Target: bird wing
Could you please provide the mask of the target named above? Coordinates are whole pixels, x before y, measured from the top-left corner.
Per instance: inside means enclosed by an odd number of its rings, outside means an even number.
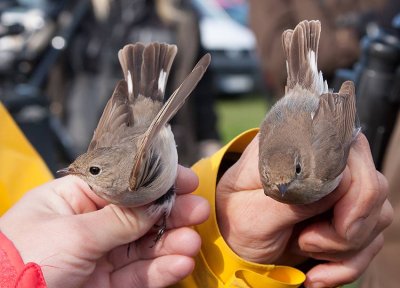
[[[173,117],[182,106],[187,98],[194,89],[204,74],[208,67],[211,60],[210,54],[206,54],[201,58],[192,71],[170,97],[161,109],[147,130],[139,144],[137,152],[134,157],[134,166],[131,173],[130,180],[130,186],[131,190],[134,190],[137,184],[137,174],[141,165],[141,162],[145,153],[150,145],[154,137],[167,122]]]
[[[313,131],[312,144],[315,155],[320,155],[321,159],[315,161],[326,161],[328,159],[336,161],[341,160],[336,166],[334,163],[328,163],[318,172],[322,175],[329,175],[338,176],[343,170],[346,164],[349,151],[351,144],[354,140],[356,131],[355,126],[356,108],[354,84],[350,81],[346,81],[341,87],[339,93],[326,93],[320,96],[319,106],[313,118]]]
[[[107,147],[111,146],[114,142],[118,140],[117,135],[120,135],[123,130],[129,125],[130,121],[129,122],[130,109],[127,97],[126,96],[128,92],[127,84],[124,80],[120,80],[116,86],[112,96],[106,105],[103,111],[102,115],[96,128],[92,139],[89,145],[88,151],[103,147]]]

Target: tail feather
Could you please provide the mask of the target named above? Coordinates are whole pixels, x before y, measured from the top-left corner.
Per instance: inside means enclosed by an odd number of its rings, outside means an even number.
[[[177,48],[175,45],[171,45],[160,43],[152,43],[146,46],[141,43],[127,45],[119,51],[118,56],[128,88],[130,102],[134,102],[140,95],[151,98],[153,100],[163,102],[164,94],[168,76],[174,59],[177,52]]]
[[[317,64],[319,39],[320,39],[321,26],[320,21],[316,20],[310,21],[305,20],[299,23],[294,30],[286,30],[282,36],[282,42],[287,61],[287,79],[286,92],[298,85],[319,95],[328,92],[328,87],[326,81],[323,80],[322,73],[318,71]]]

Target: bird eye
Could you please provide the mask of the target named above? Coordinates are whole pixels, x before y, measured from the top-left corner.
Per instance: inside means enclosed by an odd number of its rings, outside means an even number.
[[[302,170],[301,164],[300,163],[296,163],[295,171],[298,176],[300,174]]]
[[[90,174],[94,175],[94,176],[98,175],[101,171],[101,169],[99,167],[95,166],[91,166],[89,169]]]

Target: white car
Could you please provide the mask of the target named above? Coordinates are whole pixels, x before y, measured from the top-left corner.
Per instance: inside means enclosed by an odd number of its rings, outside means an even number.
[[[247,27],[237,22],[227,14],[223,8],[214,0],[192,0],[193,6],[199,17],[200,41],[201,49],[212,54],[212,60],[209,70],[212,75],[213,83],[218,93],[226,94],[242,94],[256,91],[260,86],[260,70],[255,49],[256,45],[255,38],[251,30]]]

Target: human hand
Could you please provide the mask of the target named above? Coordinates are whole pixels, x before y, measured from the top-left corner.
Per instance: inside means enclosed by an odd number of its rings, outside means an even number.
[[[261,263],[268,263],[294,266],[302,263],[311,258],[327,261],[308,270],[305,287],[333,287],[354,281],[361,275],[377,252],[381,249],[383,242],[382,231],[391,223],[393,216],[392,208],[387,199],[388,188],[386,178],[375,169],[367,140],[361,133],[352,146],[342,180],[337,189],[324,198],[314,203],[306,205],[290,205],[278,202],[264,195],[261,184],[257,165],[258,161],[258,137],[254,138],[241,157],[224,175],[218,183],[216,198],[218,223],[223,236],[233,251],[246,260]]]
[[[167,231],[159,241],[151,248],[155,235],[147,233],[158,219],[149,219],[145,207],[130,209],[108,204],[93,193],[85,182],[74,176],[67,176],[50,182],[28,192],[25,196],[0,218],[0,229],[14,244],[19,251],[24,263],[34,262],[41,266],[48,287],[157,287],[170,285],[190,274],[194,266],[193,256],[197,254],[201,244],[200,236],[191,229],[184,227],[204,222],[208,216],[209,207],[207,201],[197,196],[185,194],[192,192],[197,186],[198,181],[194,173],[187,168],[179,167],[176,184],[178,193],[174,207],[167,221]],[[130,244],[130,254],[126,254]]]

